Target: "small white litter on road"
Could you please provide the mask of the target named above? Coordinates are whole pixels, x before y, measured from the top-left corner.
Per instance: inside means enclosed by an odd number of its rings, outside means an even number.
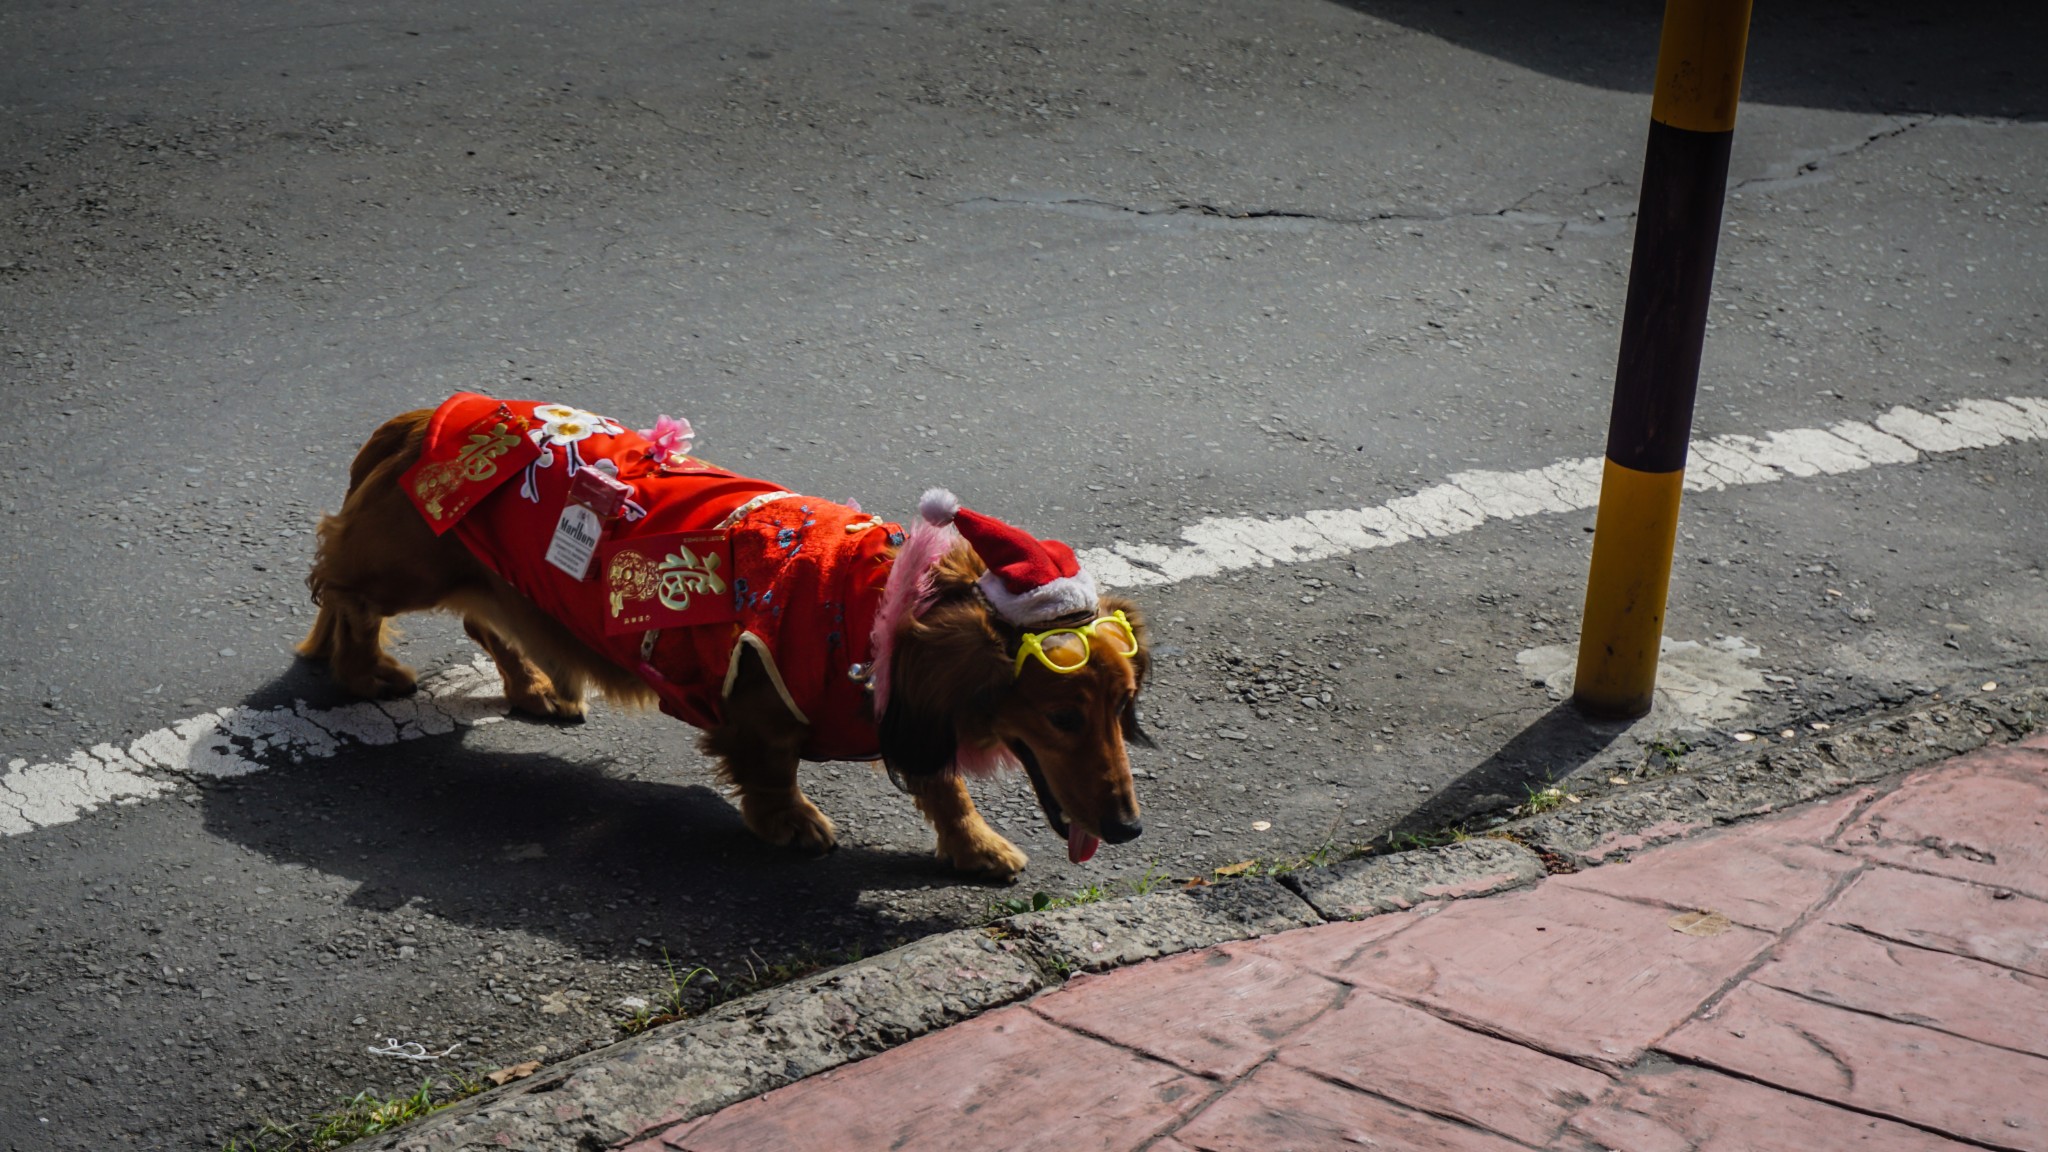
[[[429,674],[414,697],[328,709],[227,707],[146,734],[122,748],[103,742],[52,763],[9,762],[0,780],[0,834],[15,835],[75,820],[103,805],[139,803],[173,791],[180,777],[244,775],[280,763],[332,756],[347,747],[386,745],[500,719],[505,711],[496,670],[481,658]],[[1463,471],[1424,491],[1370,507],[1313,511],[1285,519],[1207,518],[1183,529],[1179,546],[1117,541],[1080,554],[1100,585],[1115,587],[1158,586],[1242,569],[1310,561],[1426,538],[1466,533],[1487,522],[1591,508],[1597,501],[1602,461],[1589,457],[1518,472]],[[1693,442],[1685,488],[1700,491],[1911,462],[1929,455],[2048,438],[2048,399],[1966,400],[1935,414],[1898,407],[1867,424],[1848,420],[1828,427],[1767,433],[1762,439],[1734,434]],[[1219,737],[1242,739],[1244,734],[1221,730]]]
[[[460,1040],[441,1052],[435,1053],[428,1050],[418,1041],[401,1043],[394,1038],[387,1038],[384,1047],[369,1047],[365,1049],[368,1054],[375,1056],[392,1057],[416,1062],[425,1061],[436,1061],[452,1054],[462,1045]]]
[[[1517,472],[1465,471],[1418,493],[1369,507],[1312,511],[1289,518],[1224,517],[1204,519],[1182,529],[1180,545],[1120,541],[1079,555],[1099,583],[1114,587],[1160,586],[1250,568],[1319,560],[1419,539],[1462,534],[1490,521],[1586,509],[1597,505],[1603,461],[1590,457]],[[2048,438],[2048,399],[2013,397],[2005,400],[1971,399],[1932,415],[1900,406],[1868,423],[1845,421],[1821,429],[1807,428],[1768,433],[1762,439],[1731,434],[1692,442],[1684,487],[1695,492],[1914,462],[1922,456]]]

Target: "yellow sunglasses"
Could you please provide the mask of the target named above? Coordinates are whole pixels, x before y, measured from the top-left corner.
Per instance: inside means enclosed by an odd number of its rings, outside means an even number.
[[[1098,637],[1124,656],[1133,656],[1139,651],[1134,629],[1121,609],[1080,626],[1024,634],[1015,659],[1013,676],[1021,675],[1027,657],[1034,656],[1047,668],[1057,673],[1073,673],[1088,664],[1091,653],[1090,637]]]

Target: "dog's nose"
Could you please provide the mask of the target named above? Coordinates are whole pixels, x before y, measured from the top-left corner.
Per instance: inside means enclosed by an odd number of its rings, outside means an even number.
[[[1101,838],[1112,844],[1122,844],[1137,838],[1143,833],[1142,820],[1135,817],[1127,821],[1114,816],[1104,817],[1100,830]]]

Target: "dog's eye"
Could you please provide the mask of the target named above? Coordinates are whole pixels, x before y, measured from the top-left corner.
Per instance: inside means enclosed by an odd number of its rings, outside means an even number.
[[[1085,718],[1079,709],[1060,709],[1050,713],[1048,718],[1054,727],[1066,732],[1080,732],[1084,726]]]

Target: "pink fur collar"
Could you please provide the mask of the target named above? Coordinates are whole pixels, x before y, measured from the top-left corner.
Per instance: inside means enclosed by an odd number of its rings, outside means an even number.
[[[889,699],[893,646],[903,621],[923,612],[929,606],[934,592],[931,574],[938,563],[961,538],[951,525],[933,525],[920,518],[913,523],[895,559],[872,628],[870,643],[874,713],[878,719],[885,713]]]
[[[920,502],[920,518],[911,525],[905,542],[898,551],[871,632],[873,709],[877,720],[887,711],[891,685],[893,647],[904,620],[923,614],[935,597],[934,576],[937,565],[963,538],[954,526],[947,503],[957,504],[948,492],[937,489],[926,492]],[[1022,767],[1011,752],[1000,742],[984,747],[958,742],[952,767],[957,773],[988,778],[1004,770]]]

